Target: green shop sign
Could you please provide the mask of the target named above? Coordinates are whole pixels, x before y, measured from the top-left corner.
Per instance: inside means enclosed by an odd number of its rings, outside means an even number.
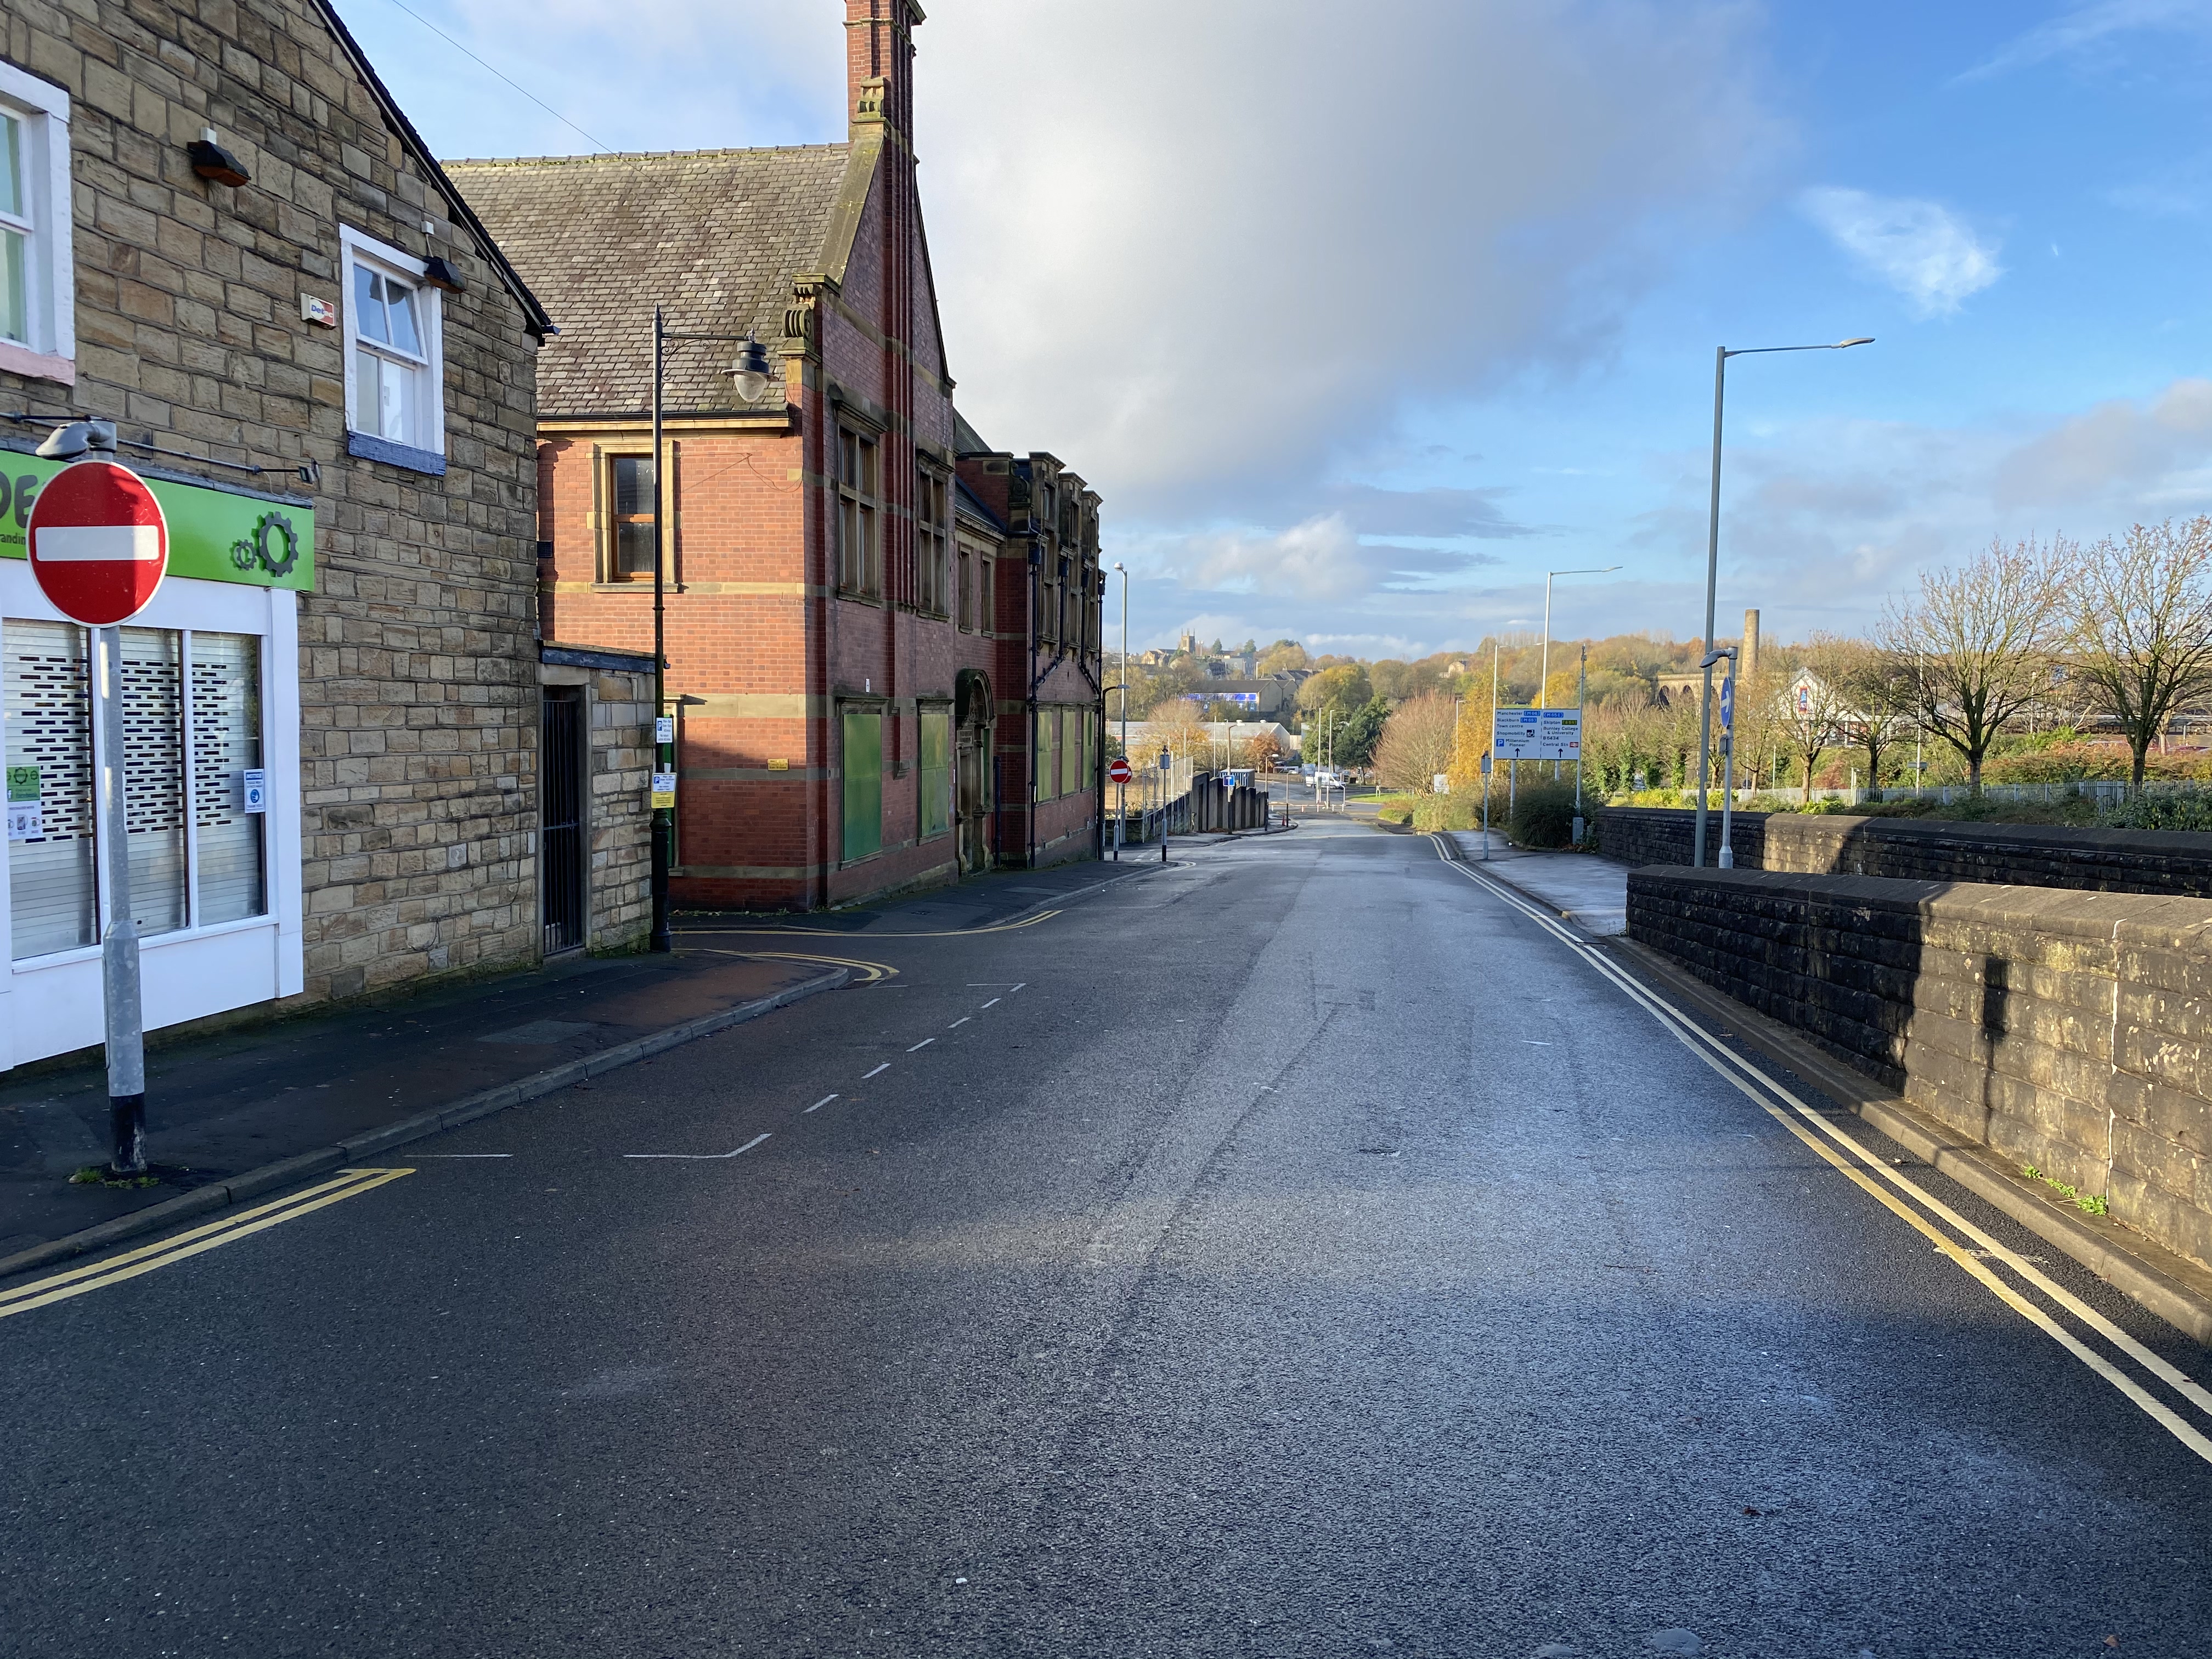
[[[151,477],[145,481],[164,511],[169,534],[169,576],[307,591],[313,589],[313,514],[312,507],[281,503],[212,488]],[[36,494],[64,465],[15,452],[0,450],[0,558],[27,559],[26,527]]]

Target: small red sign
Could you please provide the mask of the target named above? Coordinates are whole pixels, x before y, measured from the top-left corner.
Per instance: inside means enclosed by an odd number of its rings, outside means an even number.
[[[1107,774],[1109,780],[1118,784],[1124,784],[1130,781],[1133,775],[1128,762],[1123,758],[1115,758],[1108,763]]]
[[[27,526],[31,568],[44,594],[67,617],[87,626],[105,627],[127,620],[150,603],[166,572],[169,538],[162,510],[144,482],[128,468],[112,462],[85,459],[64,468],[35,496]]]

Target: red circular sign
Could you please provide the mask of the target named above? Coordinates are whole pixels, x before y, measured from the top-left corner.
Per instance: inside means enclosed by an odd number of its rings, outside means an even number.
[[[106,626],[125,621],[150,603],[166,572],[169,539],[162,510],[144,482],[125,465],[86,459],[66,467],[40,490],[33,501],[27,527],[32,570],[43,592],[67,617],[89,626]]]
[[[1133,770],[1127,759],[1116,758],[1109,762],[1107,770],[1107,775],[1109,780],[1118,784],[1128,782],[1133,775]]]

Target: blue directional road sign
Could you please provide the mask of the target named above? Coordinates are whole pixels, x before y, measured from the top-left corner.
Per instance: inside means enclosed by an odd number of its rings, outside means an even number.
[[[1719,695],[1719,703],[1721,728],[1723,732],[1732,732],[1734,682],[1732,675],[1723,680]]]

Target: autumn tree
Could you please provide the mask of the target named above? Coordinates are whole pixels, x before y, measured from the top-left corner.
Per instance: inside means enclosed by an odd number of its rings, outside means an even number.
[[[1912,668],[1914,720],[1957,752],[1966,767],[1970,789],[1978,795],[1984,758],[2004,725],[2044,691],[2070,620],[2066,549],[2029,540],[2008,547],[1997,541],[1966,566],[1922,573],[1915,596],[1887,605],[1875,642]]]
[[[2171,520],[2154,526],[2136,524],[2118,542],[2107,538],[2090,549],[2072,550],[2068,612],[2073,674],[2091,687],[2130,743],[2134,786],[2142,785],[2148,748],[2160,738],[2175,709],[2212,687],[2212,518],[2200,516],[2178,526]]]
[[[1387,787],[1423,793],[1433,793],[1435,776],[1449,772],[1454,748],[1455,714],[1450,700],[1434,692],[1408,698],[1390,713],[1374,749],[1373,761],[1379,781]]]

